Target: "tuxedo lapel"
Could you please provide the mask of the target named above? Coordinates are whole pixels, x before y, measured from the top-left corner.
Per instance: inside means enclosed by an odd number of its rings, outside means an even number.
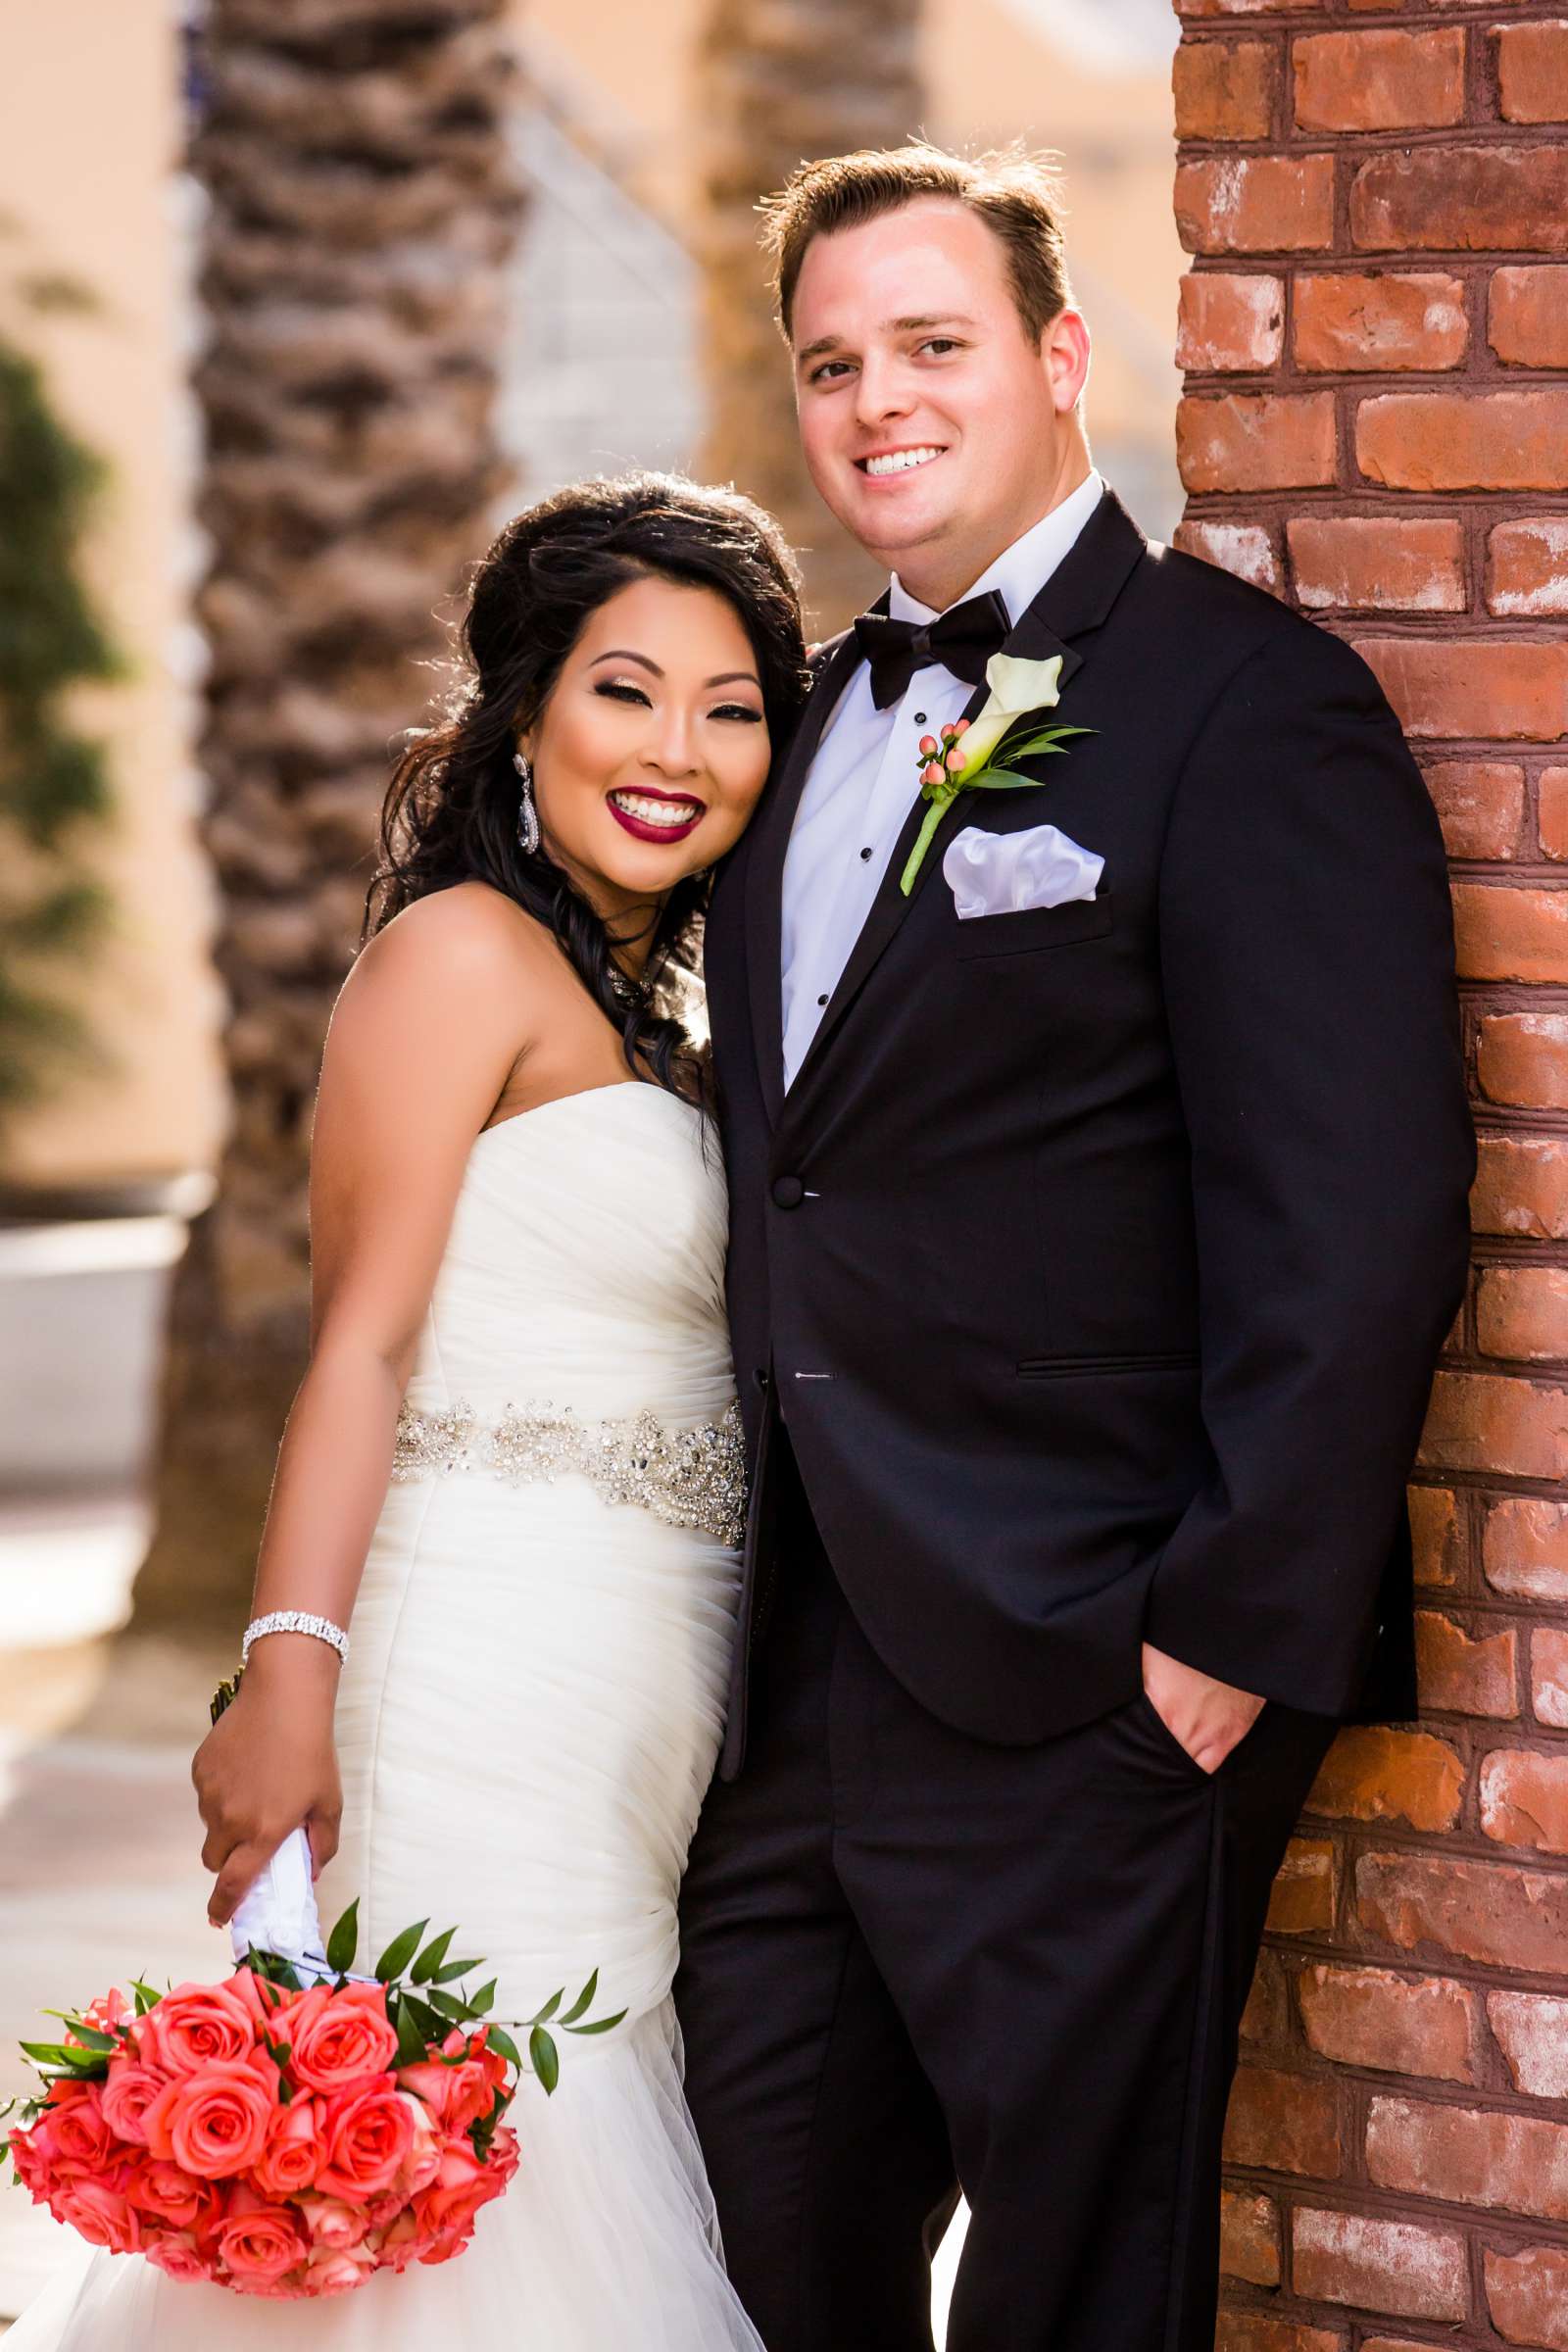
[[[1107,489],[1072,550],[1013,627],[1003,650],[1010,657],[1038,661],[1061,657],[1058,690],[1065,689],[1086,658],[1071,641],[1101,625],[1148,544],[1114,494]],[[865,921],[788,1095],[789,1110],[794,1115],[814,1088],[844,1019],[940,863],[948,839],[974,811],[961,793],[943,815],[908,896],[900,889],[902,873],[925,816],[926,805],[911,781],[911,807]],[[982,682],[962,713],[972,719],[986,704],[990,688]]]
[[[777,1122],[783,1100],[782,991],[781,987],[783,869],[793,826],[809,766],[828,720],[860,658],[853,629],[831,643],[821,662],[776,782],[755,823],[745,878],[746,941],[749,1000],[760,1078],[771,1122]]]

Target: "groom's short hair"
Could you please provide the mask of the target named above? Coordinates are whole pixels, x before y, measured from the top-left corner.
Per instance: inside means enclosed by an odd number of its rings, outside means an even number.
[[[1033,343],[1070,302],[1062,222],[1061,183],[1056,158],[1016,145],[963,158],[923,142],[895,149],[858,151],[805,164],[760,208],[764,216],[763,246],[771,261],[778,319],[787,340],[791,336],[794,296],[806,252],[815,237],[858,226],[927,196],[955,201],[975,213],[997,236],[1004,249],[1010,284],[1026,335]]]

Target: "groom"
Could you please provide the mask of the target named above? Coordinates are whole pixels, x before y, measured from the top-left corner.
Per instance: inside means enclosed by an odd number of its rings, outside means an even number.
[[[755,1480],[727,1747],[690,1860],[679,1986],[690,2088],[734,2279],[770,2352],[911,2352],[930,2343],[928,2255],[961,2189],[973,2210],[948,2338],[954,2352],[1210,2352],[1216,2315],[1218,2145],[1272,1876],[1338,1722],[1413,1713],[1409,1553],[1402,1499],[1436,1355],[1462,1293],[1471,1169],[1442,847],[1423,786],[1376,681],[1348,648],[1234,578],[1149,544],[1092,466],[1080,415],[1090,339],[1069,296],[1053,183],[1036,164],[908,149],[808,166],[771,208],[771,243],[808,468],[828,507],[894,577],[873,611],[823,651],[798,739],[716,892],[707,934],[710,1010],[731,1177],[731,1320]],[[951,804],[906,893],[925,740],[984,703],[986,662],[1004,647],[1053,723],[1088,730]]]

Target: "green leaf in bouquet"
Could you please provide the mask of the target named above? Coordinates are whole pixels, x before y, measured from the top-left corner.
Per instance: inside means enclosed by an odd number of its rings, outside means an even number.
[[[138,2018],[147,2014],[158,2002],[162,1996],[152,1987],[140,1980],[132,1979],[130,1983],[135,2001],[136,2014]]]
[[[417,1950],[428,1924],[428,1920],[423,1920],[406,1929],[389,1943],[375,1964],[373,1974],[382,1984],[401,1977]]]
[[[559,2054],[552,2036],[536,2024],[529,2034],[529,2058],[534,2072],[547,2095],[553,2094],[559,2081]]]
[[[328,1938],[325,1954],[328,1965],[340,1976],[352,1969],[358,1945],[358,1900],[357,1896],[334,1926]]]
[[[498,1982],[493,1978],[472,1996],[467,2005],[467,2014],[473,2018],[483,2018],[493,2005]]]
[[[431,2008],[438,2012],[440,2016],[453,2023],[460,2024],[466,2022],[469,2013],[467,2004],[451,1993],[432,1987],[427,1987],[423,1996]]]
[[[523,2065],[523,2060],[515,2042],[510,2033],[502,2026],[492,2023],[488,2027],[487,2038],[489,2046],[497,2051],[502,2057],[521,2072]]]
[[[412,2016],[426,2044],[437,2043],[445,2036],[449,2023],[425,2000],[415,1996],[405,1988],[402,1998],[403,2011]]]
[[[564,1996],[564,1988],[556,1992],[528,2023],[532,2027],[547,2024],[555,2018]]]
[[[409,1973],[414,1983],[420,1984],[439,1979],[437,1973],[443,1963],[456,1932],[453,1926],[434,1938],[417,1954]]]
[[[575,2023],[587,2014],[598,1988],[599,1972],[596,1968],[582,1990],[570,2008],[562,2015],[560,2022],[564,2027]]]
[[[74,2069],[75,2063],[69,2045],[23,2041],[20,2045],[24,2055],[41,2065]]]
[[[444,1984],[455,1982],[483,1965],[482,1959],[474,1958],[465,1958],[447,1963],[434,1971],[431,1981],[438,1984]]]
[[[395,2062],[400,2067],[422,2063],[426,2056],[426,2036],[421,2033],[409,2002],[406,1998],[400,2002],[395,2023],[398,2038]]]
[[[88,2050],[105,2053],[113,2052],[119,2045],[119,2036],[88,2027],[76,2021],[73,2029],[75,2042]]]
[[[294,2086],[290,2083],[286,2077],[280,2076],[278,2091],[280,2105],[288,2106],[292,2104],[295,2096]]]
[[[571,2026],[564,2029],[578,2035],[583,2036],[602,2034],[611,2031],[624,2020],[628,2012],[624,2009],[608,2018],[580,2025]]]

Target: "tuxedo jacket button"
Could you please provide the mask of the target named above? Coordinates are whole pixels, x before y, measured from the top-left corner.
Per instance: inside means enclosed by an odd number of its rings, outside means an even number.
[[[771,1197],[775,1204],[782,1209],[792,1209],[800,1205],[805,1197],[805,1187],[802,1179],[794,1175],[785,1175],[774,1180],[771,1187]]]

